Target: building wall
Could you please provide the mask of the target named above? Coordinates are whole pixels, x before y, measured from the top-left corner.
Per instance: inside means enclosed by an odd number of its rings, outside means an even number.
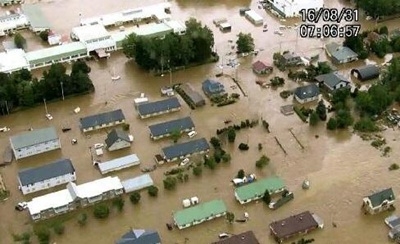
[[[113,151],[129,147],[131,146],[131,143],[124,140],[119,139],[118,141],[117,141],[108,148],[109,151]]]
[[[170,113],[173,112],[178,111],[182,108],[180,106],[179,108],[175,108],[159,112],[150,114],[144,115],[139,114],[139,115],[141,119],[157,116],[164,114]]]
[[[316,96],[309,98],[303,99],[299,98],[296,94],[295,97],[296,101],[297,101],[302,104],[310,102],[317,100],[318,100],[318,96]]]
[[[50,61],[46,62],[36,63],[35,64],[31,63],[30,66],[31,69],[36,69],[49,66],[56,63],[63,63],[70,62],[85,58],[89,56],[87,53],[81,53],[83,54],[68,56],[58,59],[54,59]]]
[[[201,151],[190,154],[188,154],[177,157],[169,159],[165,159],[166,162],[171,162],[175,161],[179,159],[183,159],[187,157],[189,157],[196,154],[204,154],[209,152],[209,150],[205,150],[207,151]]]
[[[395,201],[385,201],[386,203],[379,206],[375,207],[372,206],[371,203],[368,198],[364,198],[363,207],[366,212],[367,213],[372,215],[375,214],[385,211],[387,211],[393,206],[394,202]]]
[[[114,126],[125,123],[125,120],[120,120],[122,121],[116,121],[106,124],[99,125],[94,127],[84,128],[83,127],[82,131],[85,132],[101,129]]]
[[[154,136],[151,134],[150,133],[150,138],[154,140],[157,140],[162,138],[171,136],[171,133],[166,133],[168,134],[164,134],[159,136]],[[189,132],[195,130],[195,127],[190,128],[186,129],[180,131],[181,134],[187,132]]]
[[[24,195],[35,192],[54,187],[60,185],[65,184],[69,182],[74,181],[76,180],[76,176],[75,172],[71,174],[66,174],[62,176],[51,178],[47,180],[23,186],[20,184],[21,190]]]
[[[57,140],[54,140],[42,143],[27,147],[15,150],[11,142],[11,146],[13,150],[14,154],[14,155],[17,160],[23,158],[35,155],[53,150],[55,150],[61,148],[61,144],[59,139],[55,139]]]
[[[212,215],[206,218],[201,219],[197,221],[192,221],[194,222],[184,225],[178,225],[175,221],[175,225],[180,229],[183,229],[196,225],[200,224],[204,222],[209,221],[216,218],[222,217],[226,215],[226,212],[222,212],[224,213],[215,214],[217,215]]]

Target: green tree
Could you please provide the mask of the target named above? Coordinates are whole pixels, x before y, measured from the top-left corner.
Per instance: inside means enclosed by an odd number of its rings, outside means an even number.
[[[226,153],[222,155],[222,161],[225,163],[229,163],[231,160],[231,155],[227,153]]]
[[[322,100],[320,101],[319,101],[317,106],[316,109],[316,113],[317,113],[320,120],[322,121],[326,121],[327,117],[327,109],[325,105],[323,100]]]
[[[210,141],[211,145],[215,148],[213,149],[221,148],[221,144],[220,140],[216,137],[211,137]]]
[[[364,117],[362,118],[354,124],[354,129],[361,132],[375,132],[379,130],[378,126],[376,126],[374,122],[368,117]]]
[[[246,53],[254,51],[254,46],[255,48],[254,41],[254,40],[250,33],[245,34],[241,32],[238,34],[238,38],[236,42],[237,50],[238,53]]]
[[[27,107],[29,107],[33,106],[35,102],[34,99],[34,95],[33,88],[30,82],[26,81],[23,81],[17,85],[17,90],[19,97],[19,105]]]
[[[57,223],[54,223],[53,227],[54,231],[57,235],[61,235],[64,234],[65,230],[65,225],[64,227],[63,223],[59,222],[55,222]]]
[[[202,26],[202,23],[193,18],[191,18],[185,22],[186,27],[187,27],[186,31],[186,35],[192,39],[193,45],[193,61],[197,62],[201,62],[206,60],[210,57],[212,53],[212,49],[214,46],[214,36],[212,31],[206,26]]]
[[[353,125],[354,121],[354,120],[349,110],[342,109],[338,111],[337,112],[336,114],[337,128],[342,129],[349,127],[349,126]]]
[[[118,198],[114,198],[112,202],[112,203],[118,210],[120,212],[122,211],[125,203],[123,198],[121,197],[116,197]]]
[[[47,228],[43,226],[41,227],[39,227],[35,228],[34,232],[38,239],[40,244],[42,244],[49,243],[50,239],[50,230]]]
[[[93,212],[94,216],[99,219],[104,219],[108,217],[110,212],[109,207],[105,204],[99,204],[95,206]]]
[[[20,49],[24,49],[26,44],[26,40],[20,33],[16,33],[14,37],[14,43],[16,47]]]
[[[179,139],[180,139],[182,135],[180,131],[177,129],[173,129],[175,130],[171,131],[171,135],[170,136],[174,143],[177,143]]]
[[[230,212],[227,212],[226,214],[226,218],[229,223],[233,223],[235,218],[235,217],[234,213]]]
[[[202,174],[202,170],[203,170],[201,166],[200,165],[195,167],[192,169],[194,175],[196,176],[200,176]]]
[[[211,170],[215,169],[217,163],[214,157],[210,157],[206,158],[206,159],[204,163],[205,165],[206,166],[211,169],[213,169]]]
[[[387,109],[388,106],[392,104],[393,100],[393,96],[384,85],[378,84],[371,87],[366,91],[359,92],[356,98],[356,105],[359,110],[363,113],[371,115],[378,115]]]
[[[270,160],[266,155],[262,155],[259,160],[257,160],[255,164],[257,168],[261,169],[268,165],[270,161]]]
[[[245,177],[245,171],[242,169],[241,168],[238,172],[236,177],[241,179]]]
[[[319,117],[316,111],[313,111],[310,115],[310,117],[309,122],[310,126],[315,126],[317,125],[319,121]]]
[[[163,181],[164,189],[168,190],[172,190],[176,188],[176,182],[177,184],[176,178],[168,176],[169,177],[166,177]]]
[[[336,130],[337,128],[337,120],[334,118],[332,117],[328,120],[327,125],[327,129],[330,130]]]
[[[82,226],[86,225],[87,221],[87,214],[85,213],[83,213],[79,215],[78,219],[78,223],[81,227]]]
[[[270,194],[268,190],[267,189],[264,193],[263,198],[262,197],[263,202],[267,204],[268,206],[271,202],[271,198]]]
[[[153,185],[154,186],[150,186],[148,189],[148,194],[152,197],[157,197],[159,189],[155,186]]]
[[[136,192],[131,193],[129,197],[129,198],[131,202],[131,203],[135,204],[139,203],[139,202],[141,198],[140,192],[134,191]]]
[[[229,127],[227,135],[228,137],[228,141],[232,143],[235,141],[236,136],[236,132],[234,128],[233,127]]]
[[[45,31],[41,31],[39,34],[39,38],[40,37],[42,41],[47,42],[48,40],[49,34],[49,30],[43,30]]]

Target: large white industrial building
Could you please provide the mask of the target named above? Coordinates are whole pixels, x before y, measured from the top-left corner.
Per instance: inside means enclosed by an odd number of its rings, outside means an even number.
[[[296,17],[300,16],[299,12],[303,9],[318,9],[323,7],[324,5],[324,0],[268,0],[268,2],[271,6],[273,10],[274,10],[284,17]]]
[[[11,73],[22,69],[26,69],[30,70],[49,66],[55,63],[69,62],[88,57],[94,53],[100,58],[104,58],[109,57],[111,52],[121,49],[123,41],[129,34],[135,34],[140,36],[157,37],[162,38],[168,33],[185,34],[186,30],[185,24],[171,19],[169,12],[170,6],[168,2],[142,8],[132,9],[105,15],[81,20],[81,26],[73,28],[71,32],[71,38],[76,41],[69,43],[65,43],[60,45],[38,50],[27,52],[20,49],[9,50],[5,52],[0,52],[0,72],[5,73]],[[30,17],[22,14],[16,14],[3,17],[4,21],[0,16],[0,37],[2,32],[7,32],[9,28],[15,29],[17,25],[32,24],[23,20]],[[125,28],[121,26],[120,30],[114,31],[109,31],[104,27],[122,25],[131,22],[141,24],[137,26]],[[8,22],[13,24],[8,27],[6,28]]]

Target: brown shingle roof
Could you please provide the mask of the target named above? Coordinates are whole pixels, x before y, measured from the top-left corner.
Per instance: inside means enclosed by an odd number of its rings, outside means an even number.
[[[259,242],[252,231],[249,231],[236,235],[230,237],[216,242],[211,243],[214,244],[259,244]]]
[[[267,65],[261,61],[256,61],[256,62],[252,64],[252,66],[253,70],[260,71],[262,71],[268,68],[271,68],[271,66]]]
[[[317,228],[318,224],[311,213],[308,211],[306,211],[299,214],[292,216],[289,217],[285,219],[274,222],[270,224],[270,228],[274,235],[280,239],[284,239],[297,234],[301,232],[303,232],[307,230]]]

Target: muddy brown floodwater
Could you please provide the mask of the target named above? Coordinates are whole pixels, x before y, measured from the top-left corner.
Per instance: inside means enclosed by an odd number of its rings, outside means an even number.
[[[99,221],[94,219],[88,209],[80,210],[68,215],[72,219],[66,222],[65,235],[58,237],[53,235],[53,240],[59,244],[82,243],[112,243],[130,228],[148,228],[158,230],[164,243],[209,243],[217,239],[220,232],[237,233],[252,229],[261,243],[272,243],[268,229],[269,222],[306,210],[314,211],[325,220],[325,229],[308,236],[316,239],[316,243],[386,243],[388,230],[382,221],[389,213],[365,217],[360,210],[362,197],[374,190],[392,186],[396,192],[400,192],[398,172],[389,172],[387,167],[399,157],[397,138],[400,132],[389,130],[383,133],[393,150],[390,157],[382,158],[379,151],[349,132],[327,132],[324,124],[312,129],[295,115],[286,117],[280,113],[279,107],[292,102],[283,100],[279,95],[280,90],[297,87],[296,83],[289,81],[284,87],[276,90],[262,89],[255,83],[256,78],[250,69],[251,63],[259,59],[272,63],[272,54],[277,51],[292,50],[308,56],[319,54],[322,61],[326,58],[321,46],[330,40],[298,39],[294,30],[286,30],[283,37],[272,34],[282,22],[257,8],[256,1],[233,0],[229,1],[189,0],[171,1],[173,18],[183,21],[193,15],[214,30],[217,51],[223,56],[230,51],[228,40],[234,40],[239,32],[251,32],[255,40],[256,48],[263,49],[258,56],[239,59],[240,64],[237,74],[242,86],[249,95],[236,104],[220,108],[208,106],[191,112],[185,104],[183,111],[147,120],[139,120],[133,106],[133,99],[143,91],[153,100],[160,99],[159,88],[169,84],[169,76],[153,77],[140,69],[121,54],[113,53],[109,61],[89,62],[92,68],[91,77],[96,88],[94,94],[48,104],[48,109],[55,119],[51,121],[46,120],[43,106],[0,117],[0,125],[12,127],[10,132],[0,134],[0,148],[7,146],[9,136],[34,128],[54,126],[58,129],[63,146],[61,150],[25,159],[1,169],[6,185],[11,192],[11,197],[0,205],[0,243],[12,243],[12,233],[21,233],[33,228],[27,212],[16,212],[13,207],[17,202],[50,192],[46,191],[24,197],[17,189],[17,173],[20,169],[39,165],[63,157],[71,158],[77,170],[78,184],[102,177],[92,165],[88,147],[103,140],[107,134],[103,131],[84,136],[78,129],[78,119],[83,116],[121,108],[130,124],[131,132],[136,138],[131,148],[114,153],[105,153],[103,160],[131,153],[139,154],[143,167],[153,165],[153,157],[163,146],[171,144],[170,139],[157,142],[150,141],[147,125],[189,115],[193,118],[200,137],[210,138],[227,118],[239,123],[242,119],[262,117],[268,120],[272,132],[268,135],[260,126],[239,134],[235,143],[248,142],[251,148],[246,152],[239,152],[234,145],[223,144],[231,154],[233,159],[231,165],[220,165],[213,171],[206,169],[201,177],[197,178],[191,174],[189,183],[179,184],[175,191],[166,191],[162,189],[163,172],[169,168],[166,164],[150,174],[161,191],[157,199],[150,199],[144,191],[140,204],[132,206],[126,197],[126,207],[122,213],[113,212],[107,220]],[[230,180],[239,169],[255,173],[261,178],[276,174],[284,179],[288,187],[296,196],[295,200],[276,211],[271,211],[262,203],[252,203],[242,206],[235,201]],[[225,201],[229,210],[240,216],[246,211],[250,216],[250,221],[244,224],[235,223],[231,225],[220,219],[183,230],[167,231],[165,223],[170,222],[172,211],[181,209],[181,200],[195,195],[204,201],[220,198]],[[88,17],[143,5],[143,1],[120,1],[102,0],[95,8],[90,0],[40,1],[40,6],[56,32],[66,34],[79,23],[79,16]],[[190,82],[199,90],[202,81],[221,72],[215,63],[173,73],[173,82]],[[250,6],[263,16],[269,25],[269,32],[263,33],[261,27],[255,27],[238,13],[238,9],[245,6]],[[231,33],[221,34],[212,23],[212,19],[226,16],[233,27]],[[256,170],[254,162],[264,153],[272,159],[270,165],[263,171]],[[114,174],[123,179],[141,174],[138,166]],[[75,220],[78,214],[85,211],[90,214],[87,226],[80,228]],[[30,50],[41,47],[37,37],[24,33],[28,37]],[[327,7],[340,7],[344,5],[343,1],[325,0]],[[311,181],[311,189],[306,191],[301,190],[301,183],[306,177]],[[112,83],[110,70],[115,69],[122,79]],[[306,148],[301,149],[289,131],[290,127]],[[275,135],[289,154],[285,156],[274,140]],[[221,78],[221,82],[229,89],[233,84],[229,78]],[[340,67],[341,72],[363,63],[358,62]],[[60,132],[63,126],[71,127],[72,131],[65,133]],[[72,110],[77,106],[81,107],[81,114],[74,114]],[[398,20],[385,23],[391,28],[395,27]],[[234,75],[234,70],[226,68],[224,74]],[[73,146],[69,141],[77,137],[79,144]],[[257,151],[257,143],[263,143],[263,152]],[[362,23],[370,29],[375,23]],[[153,4],[161,1],[149,0],[145,4]],[[333,221],[337,224],[337,229],[330,226]]]

